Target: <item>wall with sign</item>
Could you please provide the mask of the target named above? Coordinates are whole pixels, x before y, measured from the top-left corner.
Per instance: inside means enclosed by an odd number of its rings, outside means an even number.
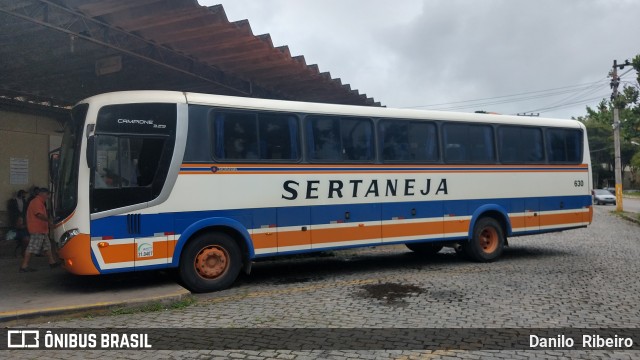
[[[0,110],[0,228],[8,226],[7,221],[6,206],[9,199],[20,189],[29,190],[32,186],[49,187],[48,164],[48,156],[50,149],[58,147],[61,141],[60,124],[53,119],[40,116],[10,112]]]

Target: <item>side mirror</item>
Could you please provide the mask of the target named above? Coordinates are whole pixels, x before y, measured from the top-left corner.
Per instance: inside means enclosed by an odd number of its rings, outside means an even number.
[[[87,138],[86,159],[89,168],[91,169],[95,169],[95,162],[96,157],[95,150],[95,136],[91,136]]]

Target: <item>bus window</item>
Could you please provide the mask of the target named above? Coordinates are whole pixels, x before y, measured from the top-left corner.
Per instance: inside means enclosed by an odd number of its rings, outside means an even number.
[[[297,160],[299,156],[298,144],[299,140],[297,118],[291,115],[270,113],[228,112],[215,112],[214,119],[215,158],[223,161],[244,160]]]
[[[374,157],[373,130],[371,119],[327,117],[314,116],[308,118],[307,128],[308,132],[307,137],[309,155],[311,160],[318,161],[343,161],[343,160],[360,162],[363,161],[372,161]]]
[[[308,127],[309,132],[307,137],[310,157],[312,160],[325,161],[340,161],[342,158],[342,153],[340,141],[340,127],[338,118],[320,117],[309,118]]]
[[[299,140],[298,121],[296,117],[290,115],[276,114],[259,114],[259,131],[260,159],[267,160],[295,160],[299,159],[300,153],[298,144]]]
[[[445,150],[445,161],[450,162],[489,163],[495,162],[495,156],[493,134],[492,127],[483,125],[459,124],[445,124],[443,127],[443,138]]]
[[[343,119],[341,123],[342,144],[344,160],[367,161],[372,160],[374,156],[373,137],[373,130],[371,121],[368,119],[353,119]]]
[[[392,120],[390,121],[381,121],[379,126],[381,157],[383,161],[406,161],[431,162],[439,160],[437,133],[436,124],[425,122],[420,122],[400,120]]]
[[[216,113],[215,120],[216,158],[223,160],[235,160],[258,159],[257,129],[257,118],[255,114],[245,113]]]
[[[93,176],[93,199],[92,210],[97,211],[102,211],[149,201],[159,194],[159,189],[164,181],[164,174],[159,176],[159,169],[166,141],[166,137],[96,135],[96,165]],[[154,182],[160,183],[158,189],[151,189]]]
[[[212,152],[212,135],[212,129],[211,131],[212,121],[207,120],[210,112],[211,112],[211,108],[206,106],[194,105],[189,105],[188,129],[187,140],[185,149],[184,160],[186,162],[209,162],[213,159]]]
[[[498,130],[498,141],[499,155],[502,162],[507,163],[540,163],[544,160],[542,132],[539,128],[534,128],[515,126],[501,126]]]
[[[105,135],[97,136],[95,180],[94,189],[116,188],[146,186],[153,182],[157,170],[165,139],[159,138],[127,137],[120,137]]]
[[[546,144],[549,162],[554,163],[560,162],[563,163],[580,163],[582,159],[582,134],[580,130],[564,129],[546,129]]]

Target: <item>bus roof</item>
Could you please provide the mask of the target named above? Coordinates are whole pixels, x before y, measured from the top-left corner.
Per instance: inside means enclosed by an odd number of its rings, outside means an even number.
[[[584,125],[577,120],[490,114],[439,111],[373,107],[290,101],[255,98],[239,97],[220,95],[170,91],[143,90],[139,91],[126,91],[101,94],[83,100],[78,103],[90,103],[98,105],[134,103],[145,102],[166,102],[205,105],[238,109],[321,114],[327,115],[358,116],[411,119],[478,122],[500,124],[514,124],[536,126],[565,127],[584,128]]]

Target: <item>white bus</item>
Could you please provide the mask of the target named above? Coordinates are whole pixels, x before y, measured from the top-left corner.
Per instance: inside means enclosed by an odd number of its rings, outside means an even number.
[[[55,235],[66,270],[76,274],[102,274],[176,267],[185,286],[196,293],[228,288],[243,269],[248,272],[254,259],[290,254],[402,243],[414,251],[431,255],[446,246],[454,247],[475,261],[492,261],[499,257],[509,237],[585,227],[592,222],[590,158],[585,127],[579,121],[463,113],[436,112],[295,102],[160,91],[134,91],[96,95],[77,104],[64,134],[55,200]]]

